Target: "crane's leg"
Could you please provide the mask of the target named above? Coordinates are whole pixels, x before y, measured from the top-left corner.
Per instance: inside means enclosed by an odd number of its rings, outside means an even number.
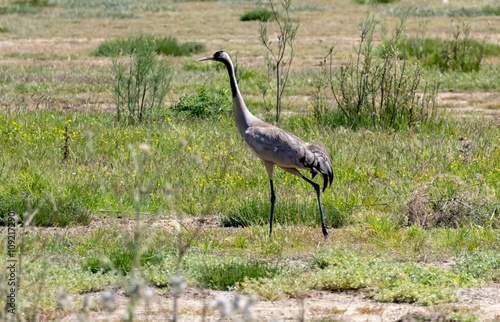
[[[320,185],[308,179],[301,174],[297,169],[293,168],[282,168],[282,169],[303,179],[309,183],[313,186],[316,192],[317,196],[320,214],[321,218],[322,230],[324,236],[326,239],[329,235],[326,227],[324,222],[324,218],[322,210],[320,194]]]
[[[265,165],[269,180],[270,180],[271,198],[271,202],[270,221],[270,226],[269,233],[271,236],[272,232],[273,214],[274,210],[275,198],[276,200],[273,184],[273,176],[274,164],[265,161]]]
[[[314,182],[302,176],[302,180],[303,179],[310,183],[314,188],[317,194],[317,196],[319,208],[321,218],[322,230],[324,236],[326,239],[329,235],[326,227],[324,222],[324,218],[322,210],[320,194],[320,186]]]

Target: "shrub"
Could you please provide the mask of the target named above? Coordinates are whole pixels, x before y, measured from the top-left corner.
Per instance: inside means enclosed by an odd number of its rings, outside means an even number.
[[[194,93],[189,95],[184,95],[180,97],[179,101],[173,104],[171,108],[174,114],[188,118],[206,118],[216,116],[231,110],[232,105],[228,93],[228,89],[221,88],[215,91],[211,91],[204,85]]]
[[[201,52],[205,50],[205,44],[196,42],[190,42],[180,43],[174,38],[165,38],[163,39],[159,39],[155,41],[156,48],[156,52],[159,54],[178,56],[188,56],[192,54],[196,54]]]
[[[264,8],[258,8],[260,9],[255,9],[247,12],[240,17],[241,22],[242,21],[258,21],[265,22],[271,19],[272,15],[272,12]]]
[[[478,71],[482,60],[483,56],[496,56],[500,55],[500,46],[493,44],[487,44],[469,38],[470,27],[464,24],[457,27],[451,40],[420,38],[411,38],[397,46],[403,57],[414,57],[419,60],[427,67],[436,66],[442,71],[454,70],[464,72]]]
[[[457,191],[457,183],[447,179],[441,179],[438,184],[413,192],[412,196],[407,206],[407,212],[405,220],[408,225],[417,224],[426,228],[443,227],[456,228],[469,225],[478,226],[498,227],[499,223],[499,207],[497,203],[486,200],[481,194],[476,191],[481,197],[480,200],[475,200],[468,196],[470,191],[466,193]],[[448,195],[443,195],[441,191],[447,191]]]
[[[177,56],[185,56],[193,54],[196,54],[205,50],[205,45],[202,43],[192,42],[180,43],[174,38],[155,38],[151,35],[139,34],[138,35],[130,36],[126,39],[120,39],[102,42],[94,52],[94,56],[117,57],[123,55],[130,55],[134,53],[137,48],[147,44],[148,47],[152,47],[157,54]]]
[[[480,46],[474,47],[473,43],[469,37],[470,29],[470,25],[462,24],[464,25],[458,26],[451,41],[447,42],[440,48],[438,64],[437,64],[441,70],[459,70],[464,72],[477,71],[479,70],[482,59],[484,55],[484,43]]]
[[[168,64],[165,60],[159,60],[155,54],[155,45],[151,38],[145,37],[138,37],[134,42],[136,46],[133,51],[130,62],[116,59],[113,61],[112,70],[115,82],[113,95],[117,110],[118,121],[122,118],[127,121],[136,121],[140,122],[148,117],[152,118],[163,106],[165,94],[167,94],[171,78],[171,70]]]
[[[322,64],[323,71],[317,77],[325,77],[339,109],[320,114],[320,119],[328,126],[346,125],[353,128],[366,127],[377,127],[398,129],[419,123],[428,121],[435,116],[435,97],[439,86],[434,82],[426,82],[422,79],[420,65],[401,58],[397,45],[404,41],[406,16],[402,16],[399,23],[391,36],[387,36],[385,31],[382,35],[381,46],[381,54],[376,55],[374,44],[375,28],[378,23],[372,15],[360,23],[360,42],[357,48],[351,55],[348,62],[343,64],[338,68],[333,67],[333,46]],[[418,88],[424,88],[421,93]]]
[[[500,15],[500,5],[494,6],[488,5],[481,7],[481,11],[486,15]]]

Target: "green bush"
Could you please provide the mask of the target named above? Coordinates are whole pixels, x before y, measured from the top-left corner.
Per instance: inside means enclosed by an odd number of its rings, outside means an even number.
[[[181,56],[187,56],[205,51],[205,44],[196,42],[190,42],[180,43],[174,38],[166,38],[162,39],[155,40],[156,49],[156,53],[166,55]]]
[[[482,12],[487,15],[500,15],[500,5],[495,6],[487,5],[485,7],[484,5],[481,9]]]
[[[241,21],[258,21],[265,22],[270,20],[272,16],[272,12],[264,8],[258,8],[260,9],[255,9],[247,12],[243,14],[240,18]]]
[[[484,56],[500,56],[500,46],[495,44],[488,44],[474,40],[469,38],[469,26],[463,26],[457,28],[452,40],[411,38],[403,43],[397,45],[403,57],[414,57],[419,60],[427,67],[436,66],[442,71],[455,70],[464,72],[479,71],[481,61]]]
[[[147,118],[153,119],[163,107],[165,97],[169,88],[171,77],[171,70],[167,61],[158,59],[155,53],[157,47],[152,37],[147,37],[139,36],[134,41],[135,47],[132,54],[132,60],[128,62],[116,59],[113,61],[112,70],[115,82],[113,94],[114,102],[117,108],[117,114],[118,120],[122,119],[127,121],[140,122]]]
[[[369,16],[360,25],[360,44],[351,54],[347,63],[341,64],[340,68],[333,68],[333,47],[322,63],[322,70],[314,84],[320,84],[325,83],[330,89],[337,104],[338,109],[316,114],[321,122],[328,126],[346,126],[356,129],[362,127],[403,129],[416,124],[428,122],[434,118],[436,112],[435,99],[439,85],[435,80],[425,81],[421,76],[421,66],[417,63],[405,60],[398,51],[398,44],[404,42],[407,17],[403,16],[391,35],[387,35],[383,28],[381,39],[381,49],[377,56],[374,43],[376,26],[378,22],[373,16]]]
[[[221,88],[215,91],[211,91],[204,85],[195,92],[196,93],[181,96],[178,102],[175,103],[170,107],[174,114],[180,116],[188,118],[201,118],[205,119],[209,117],[213,117],[231,110],[232,106],[229,96],[229,92],[227,89]]]
[[[132,55],[137,49],[139,47],[146,45],[153,48],[155,53],[171,56],[186,56],[199,53],[205,50],[205,45],[202,43],[192,42],[180,43],[174,38],[154,38],[153,36],[144,34],[130,36],[125,39],[121,39],[106,41],[102,42],[93,53],[95,56],[116,57],[123,55]]]

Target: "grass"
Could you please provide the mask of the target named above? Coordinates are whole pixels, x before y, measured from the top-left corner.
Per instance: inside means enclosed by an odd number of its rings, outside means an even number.
[[[436,68],[427,69],[423,71],[424,77],[439,79],[440,83],[440,88],[444,91],[466,91],[470,92],[475,91],[494,91],[500,84],[500,78],[499,74],[500,66],[496,65],[489,66],[478,71],[466,73],[459,71],[449,71],[445,73]]]
[[[241,256],[228,256],[224,257],[218,256],[213,256],[201,258],[191,257],[187,256],[184,264],[188,272],[188,274],[200,284],[211,289],[222,290],[228,290],[234,287],[238,283],[248,280],[254,280],[260,278],[269,278],[275,276],[279,273],[279,268],[275,265],[270,264],[260,260],[250,260]]]
[[[162,208],[164,195],[172,189],[183,193],[170,204],[187,213],[225,214],[224,222],[238,223],[243,218],[252,218],[253,223],[267,221],[268,184],[263,167],[244,145],[234,127],[232,116],[220,115],[217,129],[211,125],[211,121],[183,119],[183,117],[166,116],[147,125],[123,125],[114,123],[115,118],[111,114],[96,112],[67,114],[63,112],[34,111],[5,114],[0,116],[0,139],[7,148],[0,150],[5,161],[3,179],[5,183],[0,193],[6,200],[30,192],[34,201],[53,195],[66,195],[82,200],[82,207],[94,212],[100,209],[132,213],[135,208],[128,190],[137,186],[139,173],[131,157],[142,143],[150,145],[151,153],[144,161],[142,182],[147,183],[152,194],[144,200],[144,211],[155,212]],[[340,224],[351,215],[354,207],[358,212],[367,207],[387,207],[397,213],[404,209],[411,198],[412,192],[422,190],[433,199],[462,198],[479,205],[477,211],[487,213],[488,209],[482,200],[492,202],[497,197],[500,172],[498,155],[495,151],[498,141],[495,123],[469,120],[466,124],[460,120],[424,125],[419,129],[397,132],[383,131],[373,132],[366,130],[354,131],[344,128],[328,129],[313,117],[297,116],[284,118],[281,126],[308,140],[321,141],[330,153],[333,160],[335,194],[327,190],[322,196],[327,221],[332,225]],[[277,171],[275,180],[277,187],[277,207],[284,207],[282,211],[300,214],[307,208],[310,215],[282,219],[294,223],[312,224],[317,221],[316,198],[308,184],[281,171]],[[467,161],[461,148],[468,140],[473,142],[473,149],[467,152]],[[179,161],[179,152],[184,156],[182,169],[175,166]],[[63,161],[66,145],[69,151],[68,159]],[[66,144],[66,128],[70,138]],[[467,141],[460,141],[459,137],[466,137]],[[494,215],[491,224],[499,218]],[[483,197],[486,190],[488,198]]]
[[[10,209],[14,209],[20,217],[19,222],[21,223],[28,219],[24,217],[24,214],[31,209],[36,210],[36,215],[32,218],[31,223],[37,226],[58,226],[62,227],[70,225],[88,225],[92,217],[84,202],[69,196],[62,197],[46,196],[41,196],[32,201],[29,195],[17,194],[19,195],[9,195],[7,199],[5,196],[0,197],[0,213],[6,215]],[[41,187],[41,183],[35,178],[32,188]],[[3,215],[0,221],[0,225],[6,226],[7,218]],[[28,204],[28,210],[26,207]]]

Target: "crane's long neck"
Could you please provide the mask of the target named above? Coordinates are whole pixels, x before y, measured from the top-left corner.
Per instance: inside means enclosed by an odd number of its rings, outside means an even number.
[[[239,131],[242,136],[246,130],[250,125],[251,121],[255,118],[250,112],[247,108],[239,91],[238,86],[236,80],[234,68],[230,60],[224,62],[227,68],[230,80],[234,112],[235,119],[237,127]]]

